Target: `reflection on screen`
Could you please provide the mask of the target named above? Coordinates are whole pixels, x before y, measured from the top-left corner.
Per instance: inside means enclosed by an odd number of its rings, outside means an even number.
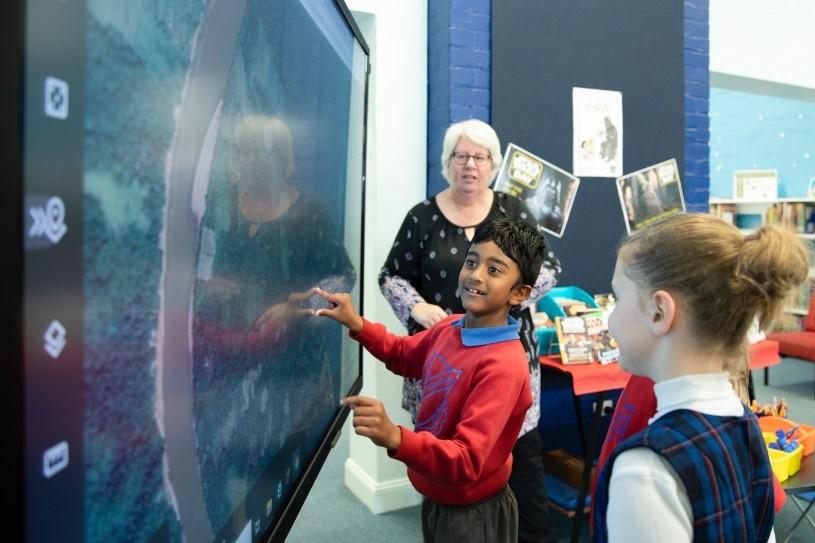
[[[362,144],[365,55],[332,1],[197,0],[120,2],[89,0],[86,7],[83,142],[82,219],[71,226],[82,232],[83,401],[82,444],[62,444],[55,429],[52,472],[71,447],[71,465],[82,470],[84,517],[80,525],[84,541],[170,541],[254,541],[267,531],[290,498],[296,482],[338,413],[338,401],[359,378],[358,351],[335,322],[312,316],[322,302],[311,290],[352,291],[359,302],[357,280],[360,261]]]

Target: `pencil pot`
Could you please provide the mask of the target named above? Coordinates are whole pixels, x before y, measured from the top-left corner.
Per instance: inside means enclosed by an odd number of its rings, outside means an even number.
[[[803,449],[802,456],[807,456],[815,452],[815,427],[803,424],[799,424],[784,418],[771,416],[758,417],[758,424],[762,431],[774,435],[777,430],[783,430],[787,432],[797,427],[796,431],[792,433],[789,439],[797,440]]]
[[[798,473],[801,463],[803,448],[800,444],[792,451],[786,451],[769,447],[770,443],[777,443],[777,436],[771,432],[762,432],[763,437],[765,442],[768,446],[768,452],[773,470],[780,482]],[[780,478],[783,473],[784,479]]]
[[[768,449],[768,454],[770,461],[772,471],[779,482],[783,482],[787,480],[789,476],[789,458],[781,451],[772,449]]]

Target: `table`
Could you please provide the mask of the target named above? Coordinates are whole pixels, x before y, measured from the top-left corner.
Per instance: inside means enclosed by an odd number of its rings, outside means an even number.
[[[569,375],[577,412],[584,452],[584,462],[577,502],[578,506],[575,512],[571,541],[576,543],[579,539],[584,508],[583,506],[588,489],[595,448],[597,444],[602,412],[603,397],[605,392],[624,388],[628,381],[630,374],[622,369],[618,363],[607,364],[603,365],[595,363],[566,365],[562,364],[558,355],[540,356],[540,368],[560,372]],[[599,393],[593,411],[590,434],[586,435],[582,425],[578,396],[592,393]]]
[[[781,486],[789,496],[794,496],[815,491],[815,454],[811,454],[802,458],[800,469],[795,475],[782,482]],[[801,515],[791,528],[787,536],[783,541],[788,541],[790,537],[799,524],[806,518],[815,503],[815,500],[809,502],[809,505],[803,510]],[[776,534],[779,539],[780,541],[780,534]]]
[[[813,491],[815,491],[815,454],[802,457],[800,468],[798,472],[780,484],[787,494],[795,495]]]

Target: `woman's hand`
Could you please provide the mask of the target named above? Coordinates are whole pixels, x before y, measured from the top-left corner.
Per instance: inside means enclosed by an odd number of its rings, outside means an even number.
[[[377,445],[396,452],[401,444],[401,429],[390,420],[381,401],[376,399],[363,396],[351,396],[342,400],[342,405],[349,405],[353,411],[353,424],[356,434],[369,438]]]
[[[362,317],[355,311],[350,295],[346,293],[330,293],[315,287],[314,292],[325,299],[330,303],[331,307],[319,309],[315,311],[315,315],[320,316],[325,316],[333,319],[348,327],[352,333],[357,334],[361,331],[364,323]]]
[[[419,302],[413,306],[410,312],[410,316],[418,323],[426,329],[430,328],[448,316],[447,314],[440,306],[423,302]]]
[[[310,290],[305,292],[294,292],[290,294],[285,302],[279,303],[272,306],[265,310],[256,321],[254,325],[264,336],[270,336],[274,335],[278,338],[283,334],[287,332],[289,325],[314,314],[313,310],[302,307],[314,293]]]

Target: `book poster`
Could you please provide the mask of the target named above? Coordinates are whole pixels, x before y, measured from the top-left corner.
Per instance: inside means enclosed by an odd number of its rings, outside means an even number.
[[[574,87],[572,91],[573,107],[573,168],[575,176],[584,177],[619,177],[623,171],[623,155],[622,92]]]
[[[618,361],[619,357],[619,347],[615,339],[611,336],[608,326],[607,315],[600,312],[596,312],[577,316],[559,317],[555,319],[556,330],[562,364],[573,364],[597,362],[606,364]]]
[[[685,211],[685,206],[679,174],[675,158],[665,161],[616,179],[617,187],[628,234],[650,223],[668,216]]]
[[[579,179],[554,165],[510,142],[507,148],[494,185],[494,189],[517,197],[523,200],[541,227],[546,231],[557,237],[562,237],[566,227],[579,183]]]

